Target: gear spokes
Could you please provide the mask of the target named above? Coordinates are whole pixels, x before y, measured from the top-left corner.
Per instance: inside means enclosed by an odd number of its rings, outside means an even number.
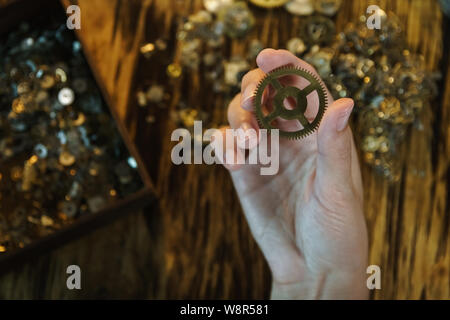
[[[306,70],[293,67],[282,67],[267,74],[265,78],[259,83],[254,100],[256,116],[262,127],[266,129],[277,129],[271,124],[275,119],[280,118],[286,120],[297,120],[304,128],[297,131],[286,131],[280,130],[280,135],[292,139],[298,139],[306,136],[315,131],[318,127],[325,111],[327,104],[326,90],[316,76]],[[319,98],[318,112],[314,120],[310,122],[305,115],[308,105],[307,96],[316,90]],[[268,85],[272,86],[276,93],[273,99],[273,109],[269,114],[264,115],[261,102],[262,96],[264,91]],[[291,86],[283,86],[279,78],[290,75],[298,76],[307,80],[310,83],[303,89]],[[291,98],[295,99],[296,107],[292,109],[287,109],[284,104],[284,99]]]

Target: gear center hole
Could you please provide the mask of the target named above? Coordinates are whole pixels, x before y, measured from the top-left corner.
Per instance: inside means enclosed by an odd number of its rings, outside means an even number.
[[[297,106],[297,102],[295,98],[293,97],[286,97],[283,101],[283,106],[288,110],[294,110]]]

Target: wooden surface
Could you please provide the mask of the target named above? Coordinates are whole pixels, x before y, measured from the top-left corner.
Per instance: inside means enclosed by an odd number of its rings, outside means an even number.
[[[160,211],[147,214],[136,213],[88,236],[62,248],[0,278],[0,298],[268,298],[270,289],[270,274],[259,250],[249,232],[227,172],[220,167],[198,166],[173,166],[170,161],[170,133],[173,128],[167,117],[161,116],[155,129],[143,127],[141,119],[143,111],[127,103],[140,41],[155,39],[162,35],[173,39],[177,15],[193,12],[201,7],[201,1],[153,0],[78,0],[82,13],[82,36],[89,51],[97,58],[97,67],[121,115],[140,147],[155,180],[160,199]],[[423,54],[429,70],[441,70],[444,75],[440,99],[421,115],[425,130],[421,131],[412,130],[399,160],[403,163],[403,175],[397,184],[389,184],[364,165],[365,212],[368,224],[370,241],[370,264],[380,265],[382,272],[382,289],[375,292],[374,299],[450,298],[450,206],[449,202],[450,116],[450,71],[448,54],[443,59],[442,17],[436,0],[365,1],[345,1],[337,17],[338,30],[365,12],[369,2],[396,13],[405,26],[408,42],[412,50]],[[289,35],[289,20],[273,12],[258,11],[258,26],[254,31],[255,36],[265,37],[267,46],[282,47]],[[191,93],[190,101],[197,101],[204,110],[216,110],[214,118],[223,119],[226,103],[208,96],[201,98],[198,88]],[[82,291],[67,291],[65,268],[70,264],[79,264],[82,270]],[[243,52],[245,46],[237,42],[230,45],[230,54]],[[175,93],[168,108],[173,108],[178,98]],[[151,78],[159,68],[155,67],[147,71]],[[181,89],[175,84],[174,93]]]

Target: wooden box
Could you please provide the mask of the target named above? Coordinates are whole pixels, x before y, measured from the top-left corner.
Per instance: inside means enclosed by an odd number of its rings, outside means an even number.
[[[143,162],[136,148],[123,124],[119,120],[116,110],[92,63],[93,59],[87,51],[83,52],[93,76],[113,119],[114,119],[124,143],[130,154],[137,162],[139,175],[142,181],[142,189],[129,196],[109,204],[99,211],[78,218],[70,225],[54,232],[48,236],[39,239],[19,249],[10,252],[0,253],[0,272],[4,272],[16,266],[66,243],[112,221],[112,220],[128,213],[135,212],[140,209],[147,208],[155,204],[156,198],[153,185]],[[17,28],[20,23],[39,15],[65,15],[65,9],[67,2],[55,0],[18,0],[0,9],[0,39],[3,39],[8,32]],[[78,39],[84,48],[82,39]]]

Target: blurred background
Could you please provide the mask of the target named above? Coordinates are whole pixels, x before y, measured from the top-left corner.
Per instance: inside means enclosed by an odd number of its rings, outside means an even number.
[[[81,8],[81,28],[77,33],[96,79],[106,96],[106,100],[130,136],[148,172],[158,202],[143,209],[126,209],[127,215],[51,252],[46,252],[0,275],[0,298],[5,299],[133,299],[268,299],[270,292],[270,273],[261,253],[251,236],[227,171],[220,166],[192,165],[174,166],[170,158],[170,133],[177,127],[191,128],[195,119],[203,120],[205,128],[226,124],[226,105],[239,87],[240,77],[253,67],[255,54],[265,47],[286,48],[315,65],[335,97],[350,96],[356,100],[358,109],[352,121],[362,166],[370,249],[369,264],[380,265],[382,273],[381,289],[371,293],[373,299],[450,299],[450,223],[449,182],[450,130],[449,24],[445,12],[450,6],[448,1],[425,0],[368,1],[364,0],[322,1],[293,1],[280,7],[267,8],[269,1],[241,1],[240,8],[218,10],[219,4],[234,1],[204,0],[79,0],[61,2],[64,7],[74,3]],[[365,26],[370,4],[376,4],[382,11],[383,35],[374,37]],[[82,271],[82,290],[68,290],[66,286],[66,266],[78,264]],[[13,1],[0,1],[1,10],[11,5]],[[371,58],[373,52],[379,52],[386,60]]]

